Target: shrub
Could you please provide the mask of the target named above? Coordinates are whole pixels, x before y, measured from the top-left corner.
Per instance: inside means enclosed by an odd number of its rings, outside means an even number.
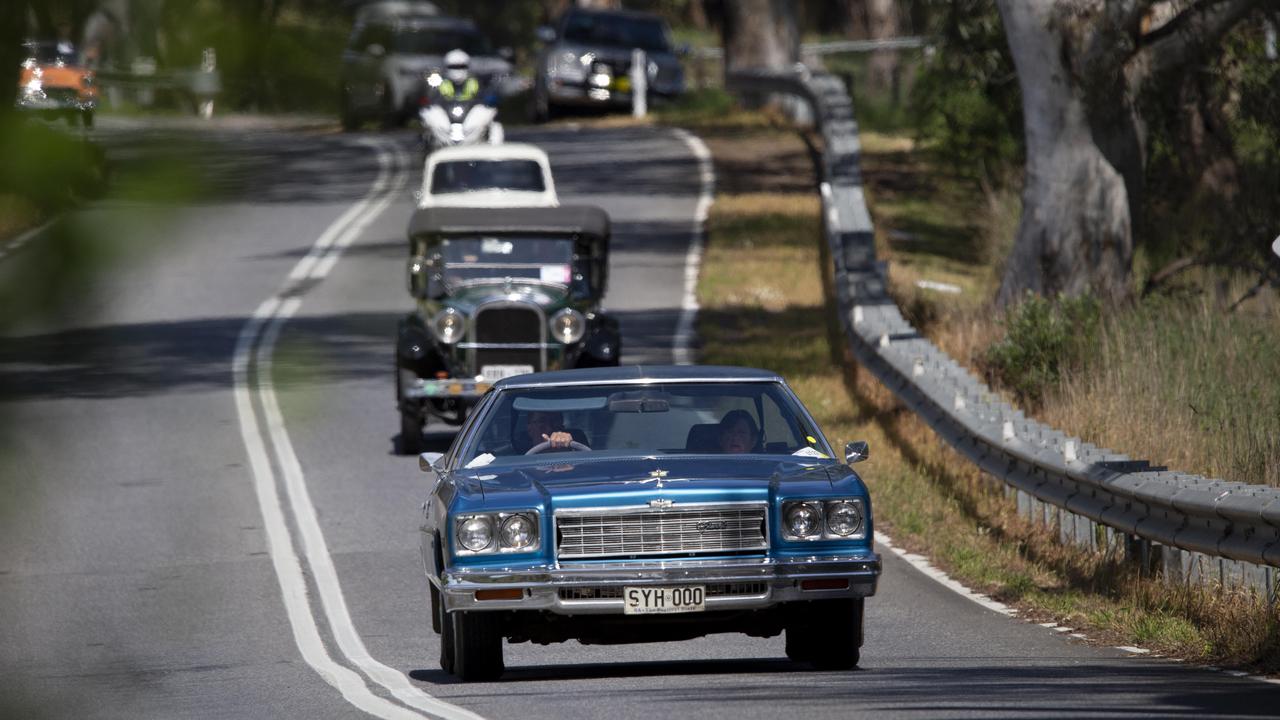
[[[1055,301],[1029,294],[1023,302],[1010,310],[1002,321],[1006,336],[987,351],[983,361],[992,380],[1015,394],[1018,400],[1026,405],[1039,406],[1047,391],[1059,383],[1065,371],[1081,366],[1087,352],[1096,345],[1101,307],[1093,296],[1061,297]]]

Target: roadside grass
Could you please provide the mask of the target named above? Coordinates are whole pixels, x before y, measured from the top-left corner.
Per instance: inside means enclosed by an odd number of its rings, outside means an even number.
[[[36,204],[29,199],[17,194],[0,194],[0,242],[5,241],[39,225],[45,217]]]
[[[878,526],[901,547],[930,555],[935,563],[963,583],[1017,607],[1024,619],[1061,624],[1085,632],[1091,641],[1111,645],[1141,645],[1156,653],[1199,661],[1280,671],[1280,612],[1251,595],[1166,584],[1142,577],[1116,554],[1083,552],[1060,544],[1052,531],[1020,519],[1002,487],[944,444],[885,388],[851,362],[833,314],[828,259],[819,234],[819,208],[812,178],[777,160],[784,154],[805,158],[807,146],[796,134],[775,129],[740,138],[712,133],[707,141],[717,164],[718,192],[708,220],[708,239],[699,283],[701,363],[767,367],[785,376],[835,445],[859,438],[872,444],[871,461],[859,466],[870,488]],[[952,346],[976,348],[993,335],[994,323],[983,319],[976,289],[959,295],[920,300],[935,330],[944,328]],[[960,229],[928,237],[928,241],[982,247],[982,217],[939,207],[931,212]],[[992,288],[986,264],[949,258],[954,279]],[[864,152],[906,153],[899,138],[864,138]],[[903,292],[911,275],[895,268],[901,258],[893,253],[895,292]],[[942,180],[926,198],[948,198],[961,191]],[[902,186],[896,212],[910,219],[908,187]],[[905,172],[914,169],[918,160],[891,158]],[[874,190],[882,203],[895,201],[883,186]],[[949,327],[957,317],[965,322],[960,332]]]

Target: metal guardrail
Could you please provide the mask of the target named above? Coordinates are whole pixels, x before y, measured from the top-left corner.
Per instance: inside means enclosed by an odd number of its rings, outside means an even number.
[[[855,40],[812,43],[802,43],[800,50],[802,55],[817,55],[899,49],[914,49],[927,46],[927,39],[919,36],[906,36],[873,40]],[[690,48],[690,54],[701,58],[723,58],[723,48],[718,46]]]
[[[1006,484],[1023,514],[1058,530],[1061,540],[1093,549],[1119,549],[1143,567],[1179,581],[1251,587],[1275,603],[1280,563],[1280,489],[1175,472],[1085,442],[1029,418],[1000,399],[974,375],[927,340],[907,322],[886,290],[885,266],[876,259],[872,222],[863,196],[858,130],[849,93],[839,77],[797,66],[791,72],[755,71],[735,73],[728,78],[728,88],[738,92],[797,95],[811,103],[815,125],[824,140],[822,198],[825,234],[833,260],[836,298],[843,328],[855,358],[960,453]]]

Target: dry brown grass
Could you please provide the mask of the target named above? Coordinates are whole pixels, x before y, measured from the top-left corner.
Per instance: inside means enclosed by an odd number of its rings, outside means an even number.
[[[0,194],[0,241],[11,238],[39,224],[42,218],[41,214],[36,206],[28,200],[19,196]]]
[[[833,443],[862,438],[872,445],[871,461],[859,466],[871,492],[878,527],[908,549],[928,554],[935,563],[968,585],[1019,607],[1026,618],[1053,621],[1084,630],[1094,642],[1146,646],[1159,653],[1191,659],[1280,669],[1276,636],[1280,615],[1251,596],[1169,586],[1143,578],[1113,554],[1083,552],[1060,544],[1052,532],[1019,518],[999,485],[943,443],[884,387],[849,362],[830,307],[829,266],[819,235],[819,207],[811,196],[721,192],[713,206],[708,224],[709,238],[699,285],[701,362],[764,367],[783,373]],[[960,358],[989,342],[993,326],[972,309],[931,304],[935,326],[948,350]],[[735,165],[735,172],[750,172],[758,177],[734,180],[744,186],[789,186],[799,179],[775,176],[780,165],[765,159],[750,170]],[[772,152],[805,151],[800,140],[777,134],[764,145]],[[745,150],[722,137],[712,147],[714,157],[738,158]],[[750,147],[762,147],[758,136]]]

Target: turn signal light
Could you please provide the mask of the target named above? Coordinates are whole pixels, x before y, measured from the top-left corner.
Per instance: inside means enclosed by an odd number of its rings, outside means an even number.
[[[844,590],[848,588],[848,579],[810,579],[801,581],[800,586],[802,590]]]
[[[513,589],[503,589],[481,590],[475,591],[475,599],[478,601],[495,600],[519,600],[523,598],[524,590],[517,588]]]

